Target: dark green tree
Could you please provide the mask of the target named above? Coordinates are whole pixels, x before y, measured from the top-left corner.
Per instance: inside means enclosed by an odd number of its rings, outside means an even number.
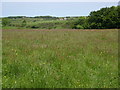
[[[90,13],[88,21],[90,25],[90,28],[100,29],[111,28],[111,29],[114,28],[119,28],[118,24],[119,25],[120,18],[117,17],[119,17],[118,12],[119,14],[119,9],[118,8],[120,7],[116,6],[111,6],[113,7],[109,7],[103,8],[97,11],[94,11]]]
[[[25,27],[27,24],[26,20],[23,20],[22,23],[22,27]]]
[[[9,26],[11,22],[10,23],[10,19],[6,18],[3,18],[2,21],[2,25],[5,26]]]

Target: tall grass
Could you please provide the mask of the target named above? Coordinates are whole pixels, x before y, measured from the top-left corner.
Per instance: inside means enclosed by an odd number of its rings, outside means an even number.
[[[3,30],[3,51],[2,56],[3,54],[2,67],[3,72],[2,79],[3,79],[2,84],[3,88],[117,88],[118,86],[118,51],[118,37],[118,32],[117,30],[95,31],[67,30],[52,30],[17,30]]]

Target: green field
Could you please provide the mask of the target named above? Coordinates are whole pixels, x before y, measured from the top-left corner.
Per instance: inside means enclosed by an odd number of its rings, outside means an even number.
[[[58,20],[60,19],[53,20],[55,19],[49,20],[50,19],[46,20],[43,19],[42,21],[41,18],[36,18],[38,19],[34,18],[23,18],[19,19],[7,19],[10,21],[8,23],[9,25],[4,26],[4,24],[2,28],[5,29],[71,29],[76,26],[74,24],[79,20],[75,18],[74,18],[66,20]],[[25,26],[23,26],[23,21],[27,22],[25,24]],[[4,18],[3,21],[4,23]]]
[[[5,88],[118,88],[118,34],[118,30],[36,30],[23,30],[25,29],[18,30],[12,29],[14,30],[7,29],[9,30],[3,30],[2,35],[3,39],[2,44],[3,49],[2,56],[2,87]]]

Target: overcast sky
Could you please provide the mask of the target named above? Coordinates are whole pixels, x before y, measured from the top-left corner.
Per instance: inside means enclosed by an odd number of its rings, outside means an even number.
[[[0,0],[3,2],[118,2],[120,0]]]
[[[91,11],[99,10],[101,8],[106,7],[117,6],[118,4],[117,0],[114,0],[115,1],[117,2],[5,2],[6,1],[15,1],[13,0],[4,0],[4,1],[2,4],[2,15],[0,15],[1,16],[5,17],[6,16],[46,16],[46,15],[62,17],[65,16],[88,16]],[[107,0],[88,0],[90,1],[105,1]],[[32,1],[34,0],[30,0],[28,1]],[[70,0],[68,1],[72,1],[74,0]],[[46,0],[48,1],[50,1],[50,0]],[[19,1],[19,0],[15,0],[18,1]],[[35,0],[37,1],[39,1],[37,0]],[[45,1],[47,1],[45,0],[43,0]],[[64,1],[62,0],[60,0],[62,1]],[[78,0],[80,1],[82,0]],[[87,0],[85,0],[87,1],[89,1]],[[112,0],[110,0],[112,1],[114,1]],[[23,0],[20,0],[21,1]],[[40,1],[42,0],[39,0]],[[64,0],[65,1],[67,0]]]

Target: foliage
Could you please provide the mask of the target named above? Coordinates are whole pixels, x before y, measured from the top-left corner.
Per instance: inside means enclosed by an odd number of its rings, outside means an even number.
[[[77,29],[84,29],[81,25],[77,25],[76,28]]]
[[[23,20],[22,25],[22,27],[25,27],[27,23],[26,20]]]
[[[10,19],[6,18],[3,18],[2,21],[2,25],[5,26],[9,26],[11,22]]]
[[[10,16],[7,18],[12,19],[24,18],[28,18],[25,16]]]
[[[118,12],[119,10],[117,5],[117,7],[113,6],[112,7],[108,8],[110,7],[103,8],[97,11],[94,11],[90,13],[89,20],[90,28],[96,29],[105,28],[120,28],[120,26],[118,26],[119,24],[118,23],[120,22],[120,18],[118,18]]]
[[[47,16],[36,16],[33,18],[39,18],[46,19],[46,20],[50,19],[54,20],[55,19],[59,19],[57,17]]]

